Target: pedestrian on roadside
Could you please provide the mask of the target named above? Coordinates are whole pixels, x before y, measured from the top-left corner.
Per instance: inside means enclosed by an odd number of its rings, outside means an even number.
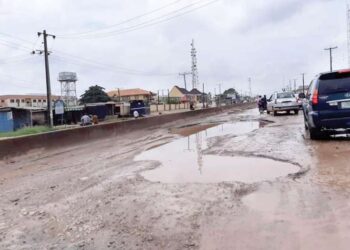
[[[81,118],[81,126],[84,126],[91,125],[91,118],[85,113]]]
[[[96,125],[99,123],[98,118],[98,116],[97,115],[93,115],[92,118],[92,122],[95,126]]]
[[[267,99],[265,94],[262,99],[262,102],[263,110],[267,110]]]
[[[133,115],[135,119],[139,118],[139,113],[136,109],[133,113]]]

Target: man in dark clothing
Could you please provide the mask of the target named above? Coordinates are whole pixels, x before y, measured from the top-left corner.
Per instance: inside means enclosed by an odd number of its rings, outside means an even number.
[[[262,99],[262,105],[264,110],[268,109],[267,108],[267,99],[265,94],[264,97]]]

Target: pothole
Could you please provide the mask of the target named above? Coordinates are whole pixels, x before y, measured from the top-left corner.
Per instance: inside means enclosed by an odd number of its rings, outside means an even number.
[[[213,137],[229,135],[242,136],[259,128],[259,122],[254,121],[248,122],[240,122],[223,124],[210,128],[205,129],[192,135],[174,141],[156,148],[151,149],[142,153],[134,159],[138,161],[156,161],[161,164],[158,168],[140,173],[143,177],[152,182],[177,183],[204,183],[235,182],[254,183],[267,180],[271,180],[299,172],[300,168],[293,164],[266,158],[256,157],[227,156],[209,155],[204,154],[204,150],[208,149],[208,140]]]

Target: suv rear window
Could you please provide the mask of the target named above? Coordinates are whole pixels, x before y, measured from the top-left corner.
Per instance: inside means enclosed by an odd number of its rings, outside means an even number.
[[[318,90],[320,95],[324,95],[331,94],[346,92],[350,92],[350,77],[346,78],[329,80],[320,80],[319,83],[319,88]]]
[[[318,93],[321,95],[335,94],[336,93],[350,92],[350,73],[349,71],[345,72],[335,72],[324,74],[323,74],[319,77],[318,86]]]
[[[294,98],[294,95],[291,93],[278,93],[277,96],[278,99],[290,98]]]

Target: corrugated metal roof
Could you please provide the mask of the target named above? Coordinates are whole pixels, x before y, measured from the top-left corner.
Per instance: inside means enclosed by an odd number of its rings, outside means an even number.
[[[141,95],[145,95],[149,96],[152,95],[152,92],[138,88],[134,88],[136,89],[121,89],[118,91],[119,90],[109,91],[107,94],[111,97],[115,97],[113,96],[120,97],[134,96]]]

